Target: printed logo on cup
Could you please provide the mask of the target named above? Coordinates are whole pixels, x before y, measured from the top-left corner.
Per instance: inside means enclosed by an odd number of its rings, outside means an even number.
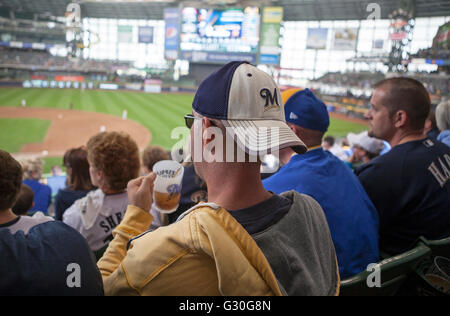
[[[176,184],[171,184],[173,185],[169,185],[166,190],[167,190],[168,193],[172,196],[181,192],[181,186]]]

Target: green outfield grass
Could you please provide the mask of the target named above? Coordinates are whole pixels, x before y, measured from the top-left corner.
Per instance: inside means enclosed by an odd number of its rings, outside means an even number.
[[[148,128],[152,135],[152,139],[151,143],[163,146],[165,148],[170,148],[178,141],[170,139],[171,131],[178,126],[184,126],[184,115],[191,112],[191,106],[193,99],[193,95],[189,94],[152,94],[132,92],[104,91],[85,91],[65,89],[29,89],[15,88],[13,89],[0,89],[0,106],[20,106],[22,98],[26,100],[27,106],[32,107],[42,107],[68,109],[70,104],[73,103],[74,109],[109,114],[121,117],[123,110],[127,110],[129,119],[137,122]]]
[[[51,121],[39,119],[8,119],[0,117],[0,149],[13,153],[19,151],[24,144],[42,142],[46,135],[51,123]]]
[[[325,136],[331,135],[329,136],[333,136],[336,138],[345,137],[349,133],[359,133],[363,131],[368,130],[368,126],[367,125],[350,122],[342,120],[330,118],[330,126],[328,131]]]
[[[64,89],[37,89],[8,88],[0,90],[0,118],[2,106],[15,106],[20,107],[22,99],[26,100],[28,107],[40,107],[68,109],[72,102],[75,109],[109,114],[121,117],[123,110],[128,110],[128,118],[145,126],[152,134],[151,143],[170,149],[178,140],[170,139],[171,132],[175,127],[184,126],[184,115],[192,112],[191,107],[194,96],[193,94],[150,94],[137,92],[76,90]],[[5,123],[0,120],[0,148],[4,148],[10,152],[17,152],[24,143],[41,141],[45,136],[49,123],[42,123],[31,124],[29,120],[20,120],[16,123]],[[328,134],[337,137],[346,136],[350,131],[355,133],[365,130],[367,126],[336,119],[332,119]],[[59,162],[61,158],[47,158],[46,171],[55,162]],[[42,120],[30,120],[38,122]]]

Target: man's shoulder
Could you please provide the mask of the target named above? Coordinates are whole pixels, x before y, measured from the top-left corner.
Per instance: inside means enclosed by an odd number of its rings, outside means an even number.
[[[371,161],[360,166],[355,169],[355,173],[358,177],[375,172],[379,172],[384,173],[388,170],[398,170],[399,166],[401,166],[407,156],[407,153],[402,151],[396,151],[394,147],[391,151],[383,155],[377,157],[371,160]]]
[[[19,231],[23,231],[25,235],[33,228],[39,225],[49,222],[53,221],[53,218],[45,216],[42,212],[37,212],[33,217],[25,216],[21,216],[17,223],[8,227],[8,230],[13,234]]]
[[[77,200],[67,209],[66,210],[63,215],[63,222],[71,226],[76,228],[77,224],[81,224],[81,219],[82,215],[81,213],[82,209],[86,206],[87,202],[87,197],[83,197],[83,198]]]
[[[262,181],[266,189],[271,190],[278,188],[282,189],[285,191],[294,188],[285,188],[286,185],[291,186],[301,184],[297,181],[299,174],[304,175],[312,172],[316,169],[314,164],[309,161],[304,159],[301,155],[296,155],[285,165],[276,173]],[[279,181],[282,180],[282,182]]]
[[[92,191],[88,192],[85,196],[77,200],[65,211],[64,216],[71,217],[80,217],[81,219],[81,212],[87,205],[88,199],[99,199],[102,194],[101,190],[99,189]]]
[[[63,240],[67,241],[70,236],[77,238],[82,237],[79,233],[72,228],[62,222],[49,219],[39,218],[24,218],[18,223],[19,225],[22,220],[22,224],[30,227],[27,227],[27,231],[20,229],[13,231],[7,230],[5,229],[1,230],[3,235],[2,240],[5,235],[9,235],[13,238],[17,240],[21,240],[21,239],[25,242],[35,240],[41,241],[47,238],[50,240],[54,239],[49,245],[55,244],[56,240]]]
[[[0,280],[0,293],[27,295],[102,295],[103,291],[100,277],[91,253],[86,241],[77,231],[59,221],[50,221],[33,226],[26,235],[22,232],[12,233],[5,229],[0,230],[0,253],[5,254],[0,264],[0,270],[4,271],[14,265],[20,268],[12,270],[4,280]],[[67,276],[66,271],[70,262],[76,263],[82,271],[82,283],[87,286],[79,289],[68,288],[65,282]],[[47,284],[44,288],[38,284]],[[50,261],[51,266],[47,265]]]
[[[308,195],[299,193],[293,190],[281,194],[282,197],[292,200],[292,204],[291,208],[289,212],[286,216],[292,217],[293,216],[300,216],[306,218],[315,222],[318,221],[326,223],[326,218],[322,208],[318,202],[312,197]]]

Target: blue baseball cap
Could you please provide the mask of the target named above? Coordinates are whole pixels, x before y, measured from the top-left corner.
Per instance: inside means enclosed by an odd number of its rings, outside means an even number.
[[[231,62],[219,69],[202,82],[197,91],[193,103],[193,110],[202,116],[220,120],[227,129],[227,133],[231,133],[240,149],[252,155],[258,155],[265,152],[269,153],[283,148],[290,147],[298,153],[306,153],[306,146],[290,128],[286,123],[281,93],[275,81],[265,72],[246,62]]]
[[[296,93],[289,98],[285,104],[285,111],[286,121],[304,128],[323,132],[327,131],[330,124],[329,116],[326,105],[319,99],[315,96],[313,92],[308,89],[306,89]]]

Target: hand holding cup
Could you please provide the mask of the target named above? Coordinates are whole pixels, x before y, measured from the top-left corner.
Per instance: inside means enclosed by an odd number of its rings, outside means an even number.
[[[149,211],[153,202],[153,196],[154,182],[156,178],[156,173],[150,173],[149,175],[132,180],[128,184],[127,188],[128,198],[128,203],[137,207],[141,208],[142,210]]]

